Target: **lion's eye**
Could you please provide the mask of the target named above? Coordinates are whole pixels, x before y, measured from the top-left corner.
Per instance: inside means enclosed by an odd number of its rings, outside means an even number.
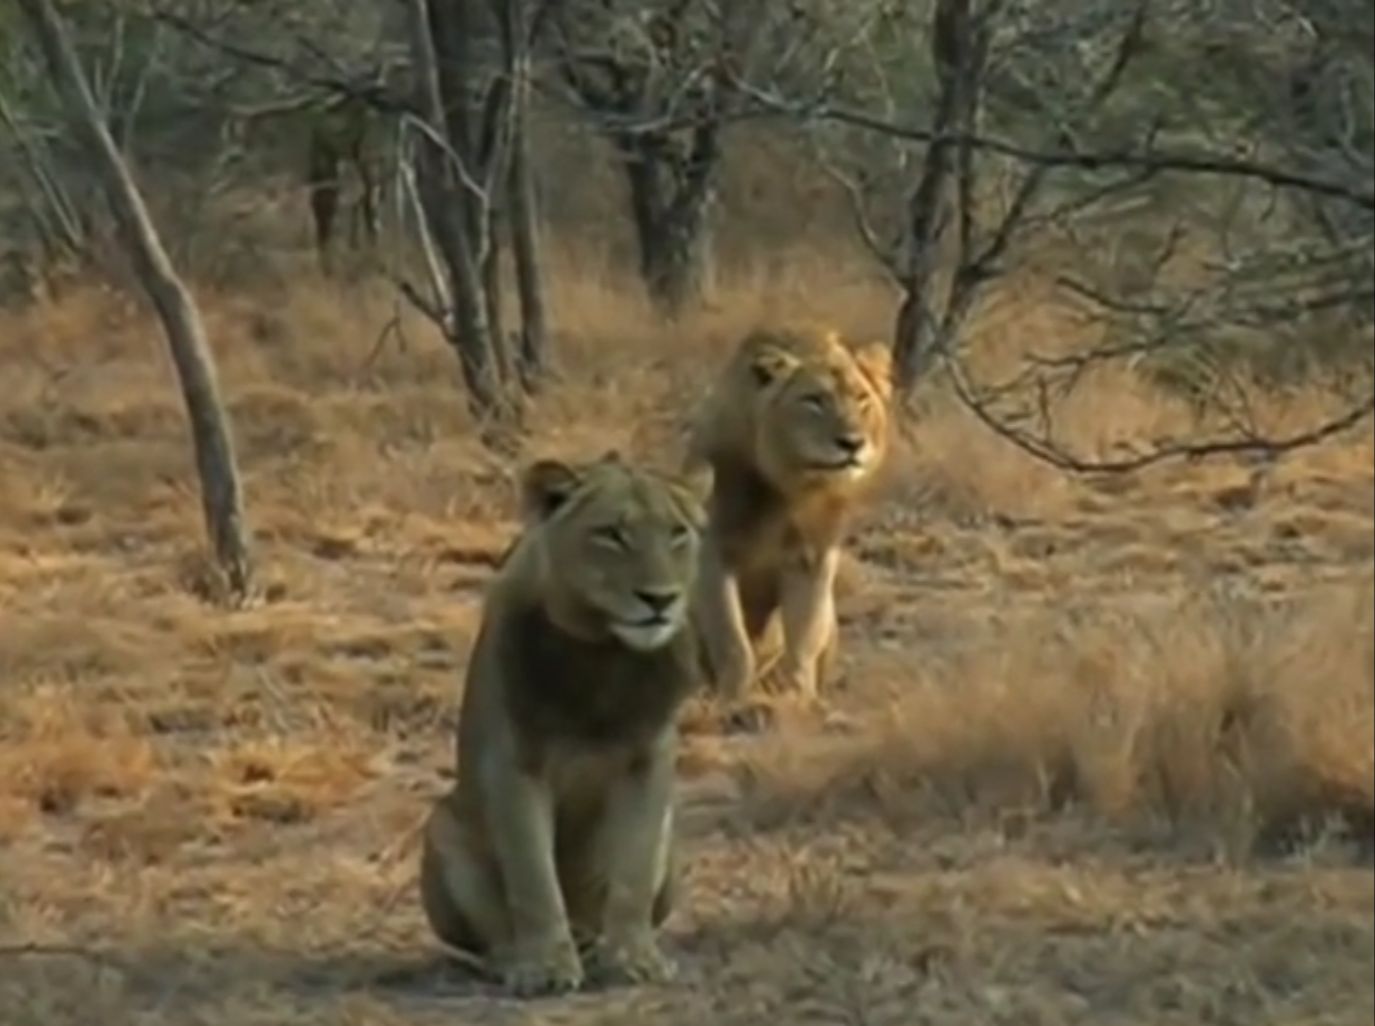
[[[809,409],[820,412],[825,410],[825,397],[820,394],[812,394],[803,398],[802,403]]]
[[[625,533],[620,527],[612,525],[592,529],[591,536],[596,543],[609,548],[624,549],[628,547],[628,541]]]
[[[675,525],[671,532],[671,542],[676,548],[688,542],[691,536],[692,532],[688,526],[681,525]]]

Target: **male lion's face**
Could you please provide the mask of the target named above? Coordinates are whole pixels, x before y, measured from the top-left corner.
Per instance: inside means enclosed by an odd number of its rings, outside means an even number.
[[[799,480],[855,483],[868,477],[877,468],[887,448],[888,405],[891,398],[890,358],[887,345],[875,342],[853,351],[830,339],[816,351],[802,355],[781,347],[763,346],[754,356],[749,367],[757,393],[756,443],[764,471],[782,483]]]
[[[696,571],[700,536],[705,518],[701,502],[689,484],[629,466],[613,451],[593,463],[577,467],[553,460],[539,460],[525,471],[523,486],[526,517],[538,525],[548,581],[623,644],[640,652],[664,647],[686,626],[688,599]]]

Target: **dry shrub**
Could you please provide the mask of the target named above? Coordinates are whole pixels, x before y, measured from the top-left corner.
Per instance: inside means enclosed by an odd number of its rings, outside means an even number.
[[[373,756],[355,738],[337,737],[332,744],[309,745],[270,740],[249,741],[215,754],[216,795],[214,801],[220,816],[231,820],[254,819],[288,824],[309,820],[323,811],[346,802],[374,775]]]
[[[1375,799],[1375,669],[1371,583],[1367,581],[1269,605],[1217,589],[1123,612],[1042,612],[1024,618],[1011,634],[970,654],[918,667],[901,684],[901,695],[867,733],[820,748],[809,740],[804,758],[795,739],[780,738],[749,765],[757,814],[765,821],[875,808],[895,818],[937,811],[961,816],[981,809],[1047,811],[1079,804],[1119,826],[1167,825],[1233,856],[1340,827],[1369,843]]]
[[[928,398],[913,424],[893,450],[887,478],[893,482],[892,500],[909,509],[920,509],[923,515],[968,522],[996,514],[1023,517],[1047,517],[1062,513],[1083,491],[1079,482],[1031,456],[986,429],[950,395]]]
[[[36,813],[66,815],[91,798],[137,798],[150,784],[159,769],[149,740],[139,736],[122,716],[80,701],[69,687],[41,686],[6,701],[4,721],[0,725],[0,779],[5,781],[6,802],[0,805],[0,837],[14,834]]]
[[[58,614],[30,616],[10,612],[0,636],[0,681],[15,687],[25,682],[93,680],[115,677],[136,670],[148,645],[154,642],[155,635],[140,625],[122,623],[110,614],[118,595],[103,596],[90,594],[78,609],[69,608],[65,615]],[[36,582],[26,582],[32,590]]]
[[[450,350],[379,283],[340,287],[306,276],[261,293],[200,291],[234,420],[250,509],[276,599],[299,604],[299,623],[277,607],[271,631],[244,620],[210,629],[171,591],[185,550],[203,551],[192,465],[161,335],[143,306],[107,289],[83,289],[20,314],[0,314],[0,355],[8,386],[0,404],[0,599],[40,606],[0,631],[0,678],[158,679],[181,648],[215,662],[309,659],[329,619],[356,605],[367,614],[344,629],[370,631],[365,621],[412,615],[406,601],[449,601],[438,589],[472,587],[513,532],[516,464],[536,454],[586,456],[614,447],[671,467],[679,461],[683,420],[735,341],[753,326],[783,319],[825,321],[858,338],[880,335],[890,328],[895,296],[877,276],[833,249],[778,246],[763,257],[724,265],[707,310],[665,327],[612,260],[555,244],[549,266],[556,380],[531,408],[526,449],[516,461],[485,452],[475,438]],[[944,804],[1084,801],[1110,818],[1158,815],[1182,823],[1255,804],[1240,820],[1260,827],[1294,820],[1295,810],[1368,804],[1369,750],[1349,740],[1369,715],[1368,677],[1348,639],[1369,639],[1369,624],[1353,614],[1199,601],[1182,612],[1027,614],[1013,636],[949,664],[894,665],[904,694],[878,735],[796,759],[794,789],[847,787],[860,778],[898,804],[919,788]],[[1084,524],[1068,522],[1092,493],[989,433],[953,400],[932,391],[891,461],[896,493],[884,509],[914,516],[1043,518],[1071,541]],[[1000,381],[1031,351],[1052,354],[1094,343],[1101,332],[1033,276],[1003,279],[968,327],[968,354],[981,380]],[[1125,442],[1192,429],[1194,413],[1174,397],[1124,371],[1103,371],[1084,381],[1059,414],[1065,441],[1087,455],[1113,455]],[[1356,446],[1331,446],[1287,460],[1276,476],[1282,486],[1308,494],[1323,481],[1370,481],[1370,437]],[[1131,479],[1135,493],[1170,500],[1236,487],[1192,467]],[[957,544],[953,533],[897,530],[884,543],[909,554],[904,569]],[[1293,392],[1260,412],[1284,428],[1325,411],[1316,393]],[[1132,561],[1167,563],[1170,550],[1133,529]],[[308,679],[353,681],[356,669],[326,670],[317,659]],[[68,620],[78,608],[83,618],[62,627],[40,607],[41,594]],[[1050,565],[1029,551],[1018,567]],[[1320,664],[1331,687],[1312,689]],[[133,588],[135,574],[162,589]],[[957,571],[980,572],[972,556]]]

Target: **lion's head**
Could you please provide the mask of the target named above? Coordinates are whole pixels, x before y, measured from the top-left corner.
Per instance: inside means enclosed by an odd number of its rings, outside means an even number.
[[[742,343],[740,355],[749,414],[752,455],[759,470],[777,487],[855,485],[869,478],[880,465],[888,446],[889,407],[892,395],[890,351],[887,345],[878,341],[850,348],[834,333],[816,336],[790,333],[754,333]]]
[[[689,595],[696,573],[700,537],[705,519],[697,482],[675,479],[629,465],[614,451],[591,463],[574,465],[546,458],[529,465],[522,478],[522,508],[537,548],[545,596],[558,607],[563,617],[596,632],[605,631],[630,649],[647,652],[668,644],[687,623]]]

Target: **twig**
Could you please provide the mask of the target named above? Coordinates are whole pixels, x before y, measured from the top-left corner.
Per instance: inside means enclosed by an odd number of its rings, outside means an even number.
[[[1257,180],[1281,189],[1290,189],[1339,199],[1375,212],[1375,194],[1352,185],[1253,160],[1197,150],[1163,148],[1144,151],[1132,149],[1082,150],[1071,148],[1035,148],[1000,137],[964,132],[943,132],[923,126],[896,121],[825,101],[790,101],[738,80],[734,87],[754,102],[714,115],[715,120],[738,122],[771,118],[840,124],[911,142],[968,147],[997,154],[1029,164],[1096,170],[1132,168],[1159,174],[1189,174]],[[628,136],[643,133],[659,133],[692,126],[699,117],[629,117],[613,120],[603,115],[608,127]]]
[[[1375,413],[1375,394],[1370,395],[1347,411],[1308,430],[1275,438],[1252,436],[1221,438],[1192,443],[1167,443],[1144,453],[1116,460],[1096,460],[1081,458],[1060,448],[1048,438],[1021,429],[994,414],[971,386],[959,358],[947,356],[945,360],[958,399],[979,421],[995,433],[1037,459],[1063,470],[1078,473],[1129,473],[1170,460],[1183,459],[1194,460],[1217,455],[1259,455],[1272,458],[1291,451],[1319,444],[1359,424]]]
[[[410,282],[398,276],[392,276],[393,283],[401,294],[419,312],[438,327],[448,337],[450,330],[450,320],[444,311],[437,308],[424,299]]]
[[[388,338],[394,333],[401,337],[400,316],[398,311],[394,311],[392,316],[384,324],[368,354],[362,362],[357,372],[360,378],[370,370],[380,355]]]
[[[154,6],[151,15],[155,22],[165,24],[195,41],[241,62],[284,72],[296,81],[311,86],[327,93],[340,94],[387,113],[414,113],[414,106],[406,99],[393,93],[375,79],[381,76],[383,69],[377,69],[372,76],[373,81],[356,81],[334,75],[320,75],[302,69],[286,59],[222,39],[205,31],[189,20],[164,8]]]
[[[128,965],[115,955],[109,952],[72,944],[43,944],[36,941],[11,945],[0,945],[0,957],[11,958],[38,957],[65,957],[78,958],[108,968],[124,972],[128,971]]]

